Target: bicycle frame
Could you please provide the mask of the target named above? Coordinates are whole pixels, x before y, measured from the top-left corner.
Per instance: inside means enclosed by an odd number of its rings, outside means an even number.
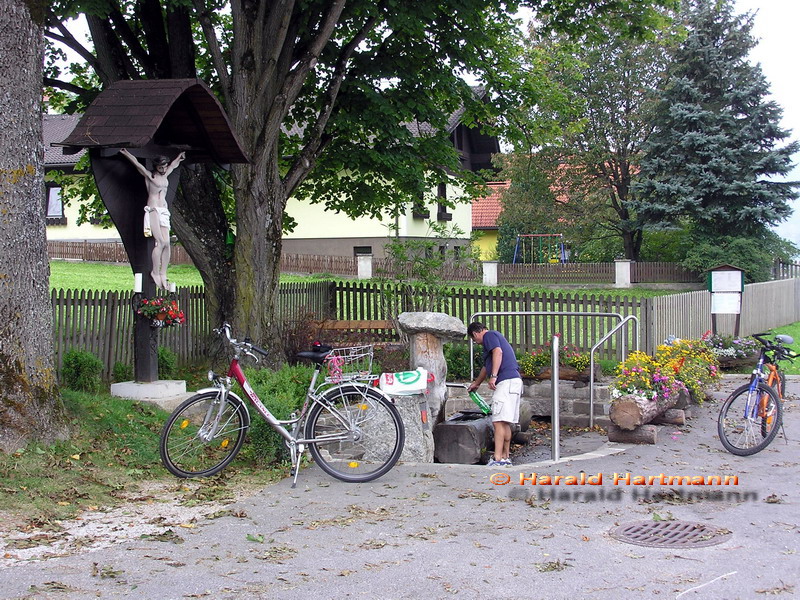
[[[220,394],[218,413],[214,418],[212,428],[206,434],[211,439],[220,425],[219,421],[229,394],[241,400],[236,394],[231,391],[233,386],[232,379],[236,381],[259,413],[284,439],[291,448],[305,444],[335,441],[338,437],[332,436],[311,440],[294,435],[308,413],[311,405],[321,401],[322,394],[318,393],[320,389],[332,389],[334,385],[328,386],[324,384],[317,386],[317,382],[321,371],[321,365],[316,366],[306,394],[305,400],[298,416],[286,420],[282,420],[275,417],[264,404],[253,389],[240,365],[238,355],[231,360],[227,377],[216,377],[214,386],[197,392],[215,391]],[[332,415],[339,420],[342,425],[348,425],[348,420],[333,406],[326,404]],[[365,383],[353,381],[349,383],[357,388],[362,387],[365,391],[370,388]],[[380,391],[376,390],[387,398],[391,399]],[[211,415],[206,416],[206,423]],[[287,426],[294,426],[290,431]]]
[[[760,395],[757,402],[750,406],[750,400],[758,389],[758,383],[763,382],[772,388],[777,381],[778,398],[783,402],[783,393],[781,390],[781,375],[777,365],[779,357],[770,358],[768,363],[767,358],[771,348],[767,346],[763,346],[759,352],[757,362],[750,379],[750,389],[747,395],[747,401],[745,404],[744,418],[749,419],[753,419],[766,416],[767,404],[768,400],[765,393]],[[757,339],[762,340],[757,336],[753,336]]]

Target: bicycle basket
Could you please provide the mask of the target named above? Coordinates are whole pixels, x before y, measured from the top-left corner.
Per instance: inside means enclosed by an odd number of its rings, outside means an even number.
[[[367,345],[333,349],[325,360],[328,370],[325,382],[338,383],[342,381],[359,379],[369,377],[372,371],[373,351],[373,345]]]

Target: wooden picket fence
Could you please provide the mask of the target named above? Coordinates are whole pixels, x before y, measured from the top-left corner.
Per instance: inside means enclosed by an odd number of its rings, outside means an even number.
[[[355,257],[320,255],[288,254],[281,254],[281,272],[292,274],[319,274],[326,273],[346,277],[356,277],[357,273],[357,263]]]
[[[100,358],[104,365],[103,374],[108,379],[116,363],[133,365],[133,295],[131,291],[120,292],[75,290],[52,290],[51,305],[53,311],[55,360],[60,369],[65,353],[73,348],[91,352]],[[219,325],[209,323],[203,287],[178,288],[176,298],[187,319],[186,325],[159,330],[159,343],[178,354],[179,364],[203,364],[208,356],[208,345],[212,328]],[[298,316],[308,314],[324,318],[332,317],[330,284],[325,282],[282,283],[279,292],[277,316],[288,323]]]
[[[611,263],[541,263],[537,264],[498,264],[498,284],[528,284],[587,283],[613,283],[615,279],[615,265]]]
[[[522,315],[499,314],[479,317],[488,327],[502,331],[517,352],[524,352],[547,345],[555,334],[559,334],[562,342],[587,351],[623,318],[633,314],[638,320],[638,328],[631,322],[617,335],[597,350],[597,359],[619,359],[623,344],[628,351],[636,347],[651,353],[670,335],[686,338],[697,338],[711,328],[710,295],[705,290],[643,299],[579,293],[546,293],[494,288],[484,289],[454,288],[437,309],[466,323],[477,313],[543,313]],[[392,316],[386,309],[392,305],[397,312],[407,309],[396,289],[372,282],[342,281],[343,282],[281,283],[277,305],[279,318],[287,328],[303,320],[316,321],[321,340],[336,343],[360,339],[388,343],[399,341],[398,333],[385,325]],[[61,365],[64,353],[71,348],[91,351],[102,359],[107,377],[116,362],[132,365],[132,296],[130,292],[102,292],[58,290],[51,294],[54,323],[56,364]],[[744,286],[740,334],[747,335],[800,320],[800,278]],[[187,316],[187,326],[162,329],[160,342],[177,353],[181,364],[204,363],[211,329],[202,288],[180,288],[176,297]],[[733,333],[733,316],[719,316],[718,325],[721,333]],[[324,325],[329,320],[340,321],[334,326]]]
[[[615,279],[615,263],[544,263],[540,264],[498,264],[498,282],[502,285],[559,285],[588,283],[595,284],[613,284]],[[128,263],[122,242],[63,241],[47,241],[49,258],[81,261]],[[300,254],[281,254],[281,272],[293,274],[327,274],[354,279],[358,272],[356,257]],[[675,263],[658,262],[640,263],[634,262],[631,266],[631,280],[635,283],[696,283],[700,278],[699,274],[688,270]],[[482,278],[481,265],[477,263],[471,266],[444,266],[442,273],[444,280],[460,282],[480,282]],[[410,278],[410,265],[394,265],[388,260],[374,258],[373,263],[373,275],[395,278]],[[800,264],[777,263],[773,269],[774,279],[790,278],[800,275]],[[193,264],[184,247],[180,245],[172,245],[171,264]]]
[[[633,262],[631,265],[631,279],[632,283],[697,283],[701,278],[701,274],[683,267],[680,264],[668,262]]]
[[[82,241],[63,241],[47,240],[47,246],[48,254],[51,259],[58,259],[79,261],[129,263],[128,256],[121,242],[94,242],[86,240]],[[170,264],[194,264],[183,246],[174,244],[171,248]]]

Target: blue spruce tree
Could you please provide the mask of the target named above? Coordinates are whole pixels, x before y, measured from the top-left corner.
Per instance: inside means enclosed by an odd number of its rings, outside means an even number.
[[[799,149],[796,142],[780,145],[791,134],[780,127],[781,108],[768,98],[769,86],[759,66],[748,63],[748,53],[757,43],[751,34],[753,15],[735,15],[732,0],[689,0],[683,5],[687,34],[685,40],[677,49],[670,75],[654,117],[654,132],[647,143],[636,188],[638,192],[637,210],[639,216],[652,227],[681,226],[692,228],[697,244],[721,246],[735,238],[763,239],[772,236],[769,227],[785,219],[792,212],[788,202],[797,197],[797,183],[777,182],[772,177],[787,174],[792,167],[791,155]]]

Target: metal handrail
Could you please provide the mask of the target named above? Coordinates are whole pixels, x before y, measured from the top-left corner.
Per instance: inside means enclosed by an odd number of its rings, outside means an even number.
[[[551,461],[558,462],[560,458],[560,409],[559,380],[560,376],[559,369],[559,336],[553,336],[552,346],[551,375],[552,404],[551,417]]]
[[[639,350],[639,322],[637,317],[633,315],[629,315],[623,319],[600,339],[590,350],[590,391],[589,414],[589,427],[594,427],[594,382],[595,368],[594,356],[596,349],[622,328],[627,322],[632,321],[636,322],[635,332],[636,350]],[[626,352],[625,337],[623,336],[620,347],[621,351],[621,358],[624,362],[627,353]]]
[[[555,311],[504,311],[502,312],[477,312],[472,314],[469,321],[471,322],[475,321],[476,317],[483,316],[576,316],[605,317],[613,317],[619,319],[621,323],[626,317],[619,313],[593,312]],[[472,380],[475,380],[474,365],[474,343],[471,338],[469,341],[470,353],[470,375]],[[637,349],[638,347],[638,336],[637,338]]]

